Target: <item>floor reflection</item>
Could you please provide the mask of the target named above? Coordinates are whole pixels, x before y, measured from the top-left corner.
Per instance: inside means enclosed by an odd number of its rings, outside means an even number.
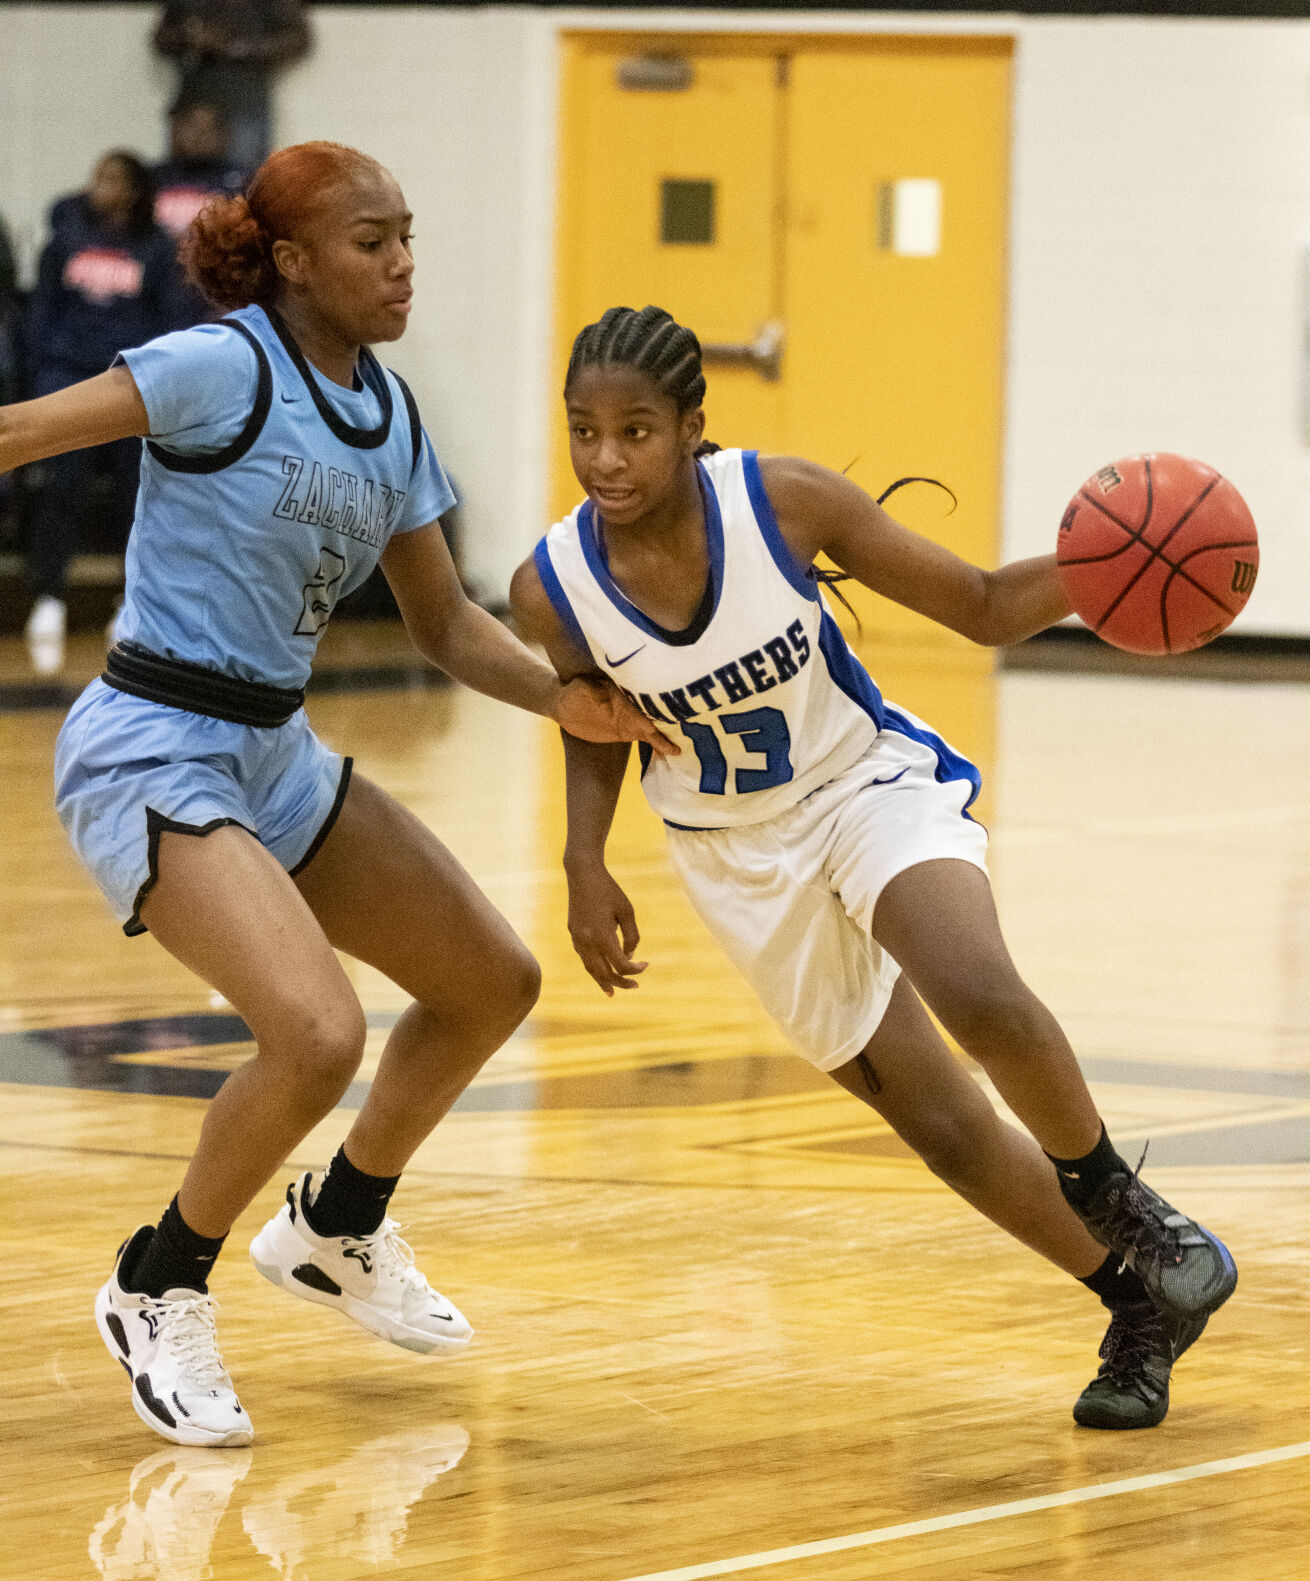
[[[126,1500],[110,1506],[89,1536],[89,1555],[104,1581],[206,1581],[212,1576],[211,1551],[217,1531],[235,1490],[253,1465],[252,1449],[221,1450],[182,1447],[156,1452],[137,1464],[131,1472]]]
[[[471,1440],[463,1426],[451,1423],[394,1432],[377,1438],[328,1464],[313,1465],[268,1482],[257,1474],[237,1499],[245,1535],[283,1581],[308,1581],[327,1559],[375,1569],[395,1561],[405,1540],[411,1509],[436,1479],[461,1463]],[[177,1449],[155,1452],[132,1469],[126,1499],[109,1507],[90,1535],[88,1552],[103,1581],[213,1581],[212,1551],[220,1525],[239,1487],[255,1463],[255,1450]]]
[[[376,1439],[330,1466],[310,1468],[278,1480],[267,1493],[255,1492],[242,1509],[243,1527],[257,1550],[268,1558],[283,1581],[311,1581],[314,1566],[325,1559],[348,1560],[375,1568],[396,1559],[405,1537],[411,1508],[435,1479],[457,1466],[470,1445],[469,1432],[455,1423],[395,1432]]]

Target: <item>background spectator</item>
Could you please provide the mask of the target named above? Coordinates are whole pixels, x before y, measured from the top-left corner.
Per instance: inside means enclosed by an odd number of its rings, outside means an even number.
[[[250,173],[237,167],[227,155],[228,129],[222,107],[188,92],[177,97],[169,112],[169,156],[153,169],[156,192],[154,215],[157,224],[177,241],[206,202],[215,196],[233,196],[243,191]],[[175,256],[176,307],[172,316],[174,327],[187,327],[216,317],[215,310],[186,277]]]
[[[63,231],[86,226],[88,211],[88,192],[86,189],[63,195],[52,203],[47,218],[47,225],[52,238]]]
[[[157,223],[176,239],[184,233],[199,210],[215,195],[234,196],[243,191],[251,173],[237,166],[228,154],[228,130],[222,106],[187,92],[176,100],[169,111],[169,155],[153,171],[156,192],[154,216]]]
[[[168,0],[153,38],[157,51],[178,61],[181,93],[220,105],[229,128],[228,154],[236,164],[252,172],[268,154],[270,142],[270,83],[273,72],[302,58],[310,47],[311,37],[302,0]]]
[[[0,328],[7,324],[9,314],[15,309],[17,302],[17,271],[15,258],[7,227],[0,216]],[[7,364],[0,360],[0,391],[10,387],[3,382]],[[4,353],[4,343],[0,341],[0,359]],[[5,399],[0,393],[0,402]]]
[[[0,405],[17,400],[19,396],[17,331],[19,308],[19,298],[16,262],[7,227],[0,216]],[[0,477],[0,517],[12,508],[12,477],[6,474]]]
[[[175,306],[173,240],[153,221],[154,187],[149,170],[134,154],[119,150],[100,158],[87,191],[61,205],[61,222],[42,254],[29,319],[30,356],[34,397],[48,394],[107,369],[118,352],[169,330]],[[62,665],[67,568],[87,504],[95,498],[91,525],[101,546],[122,549],[131,525],[141,442],[135,439],[75,452],[42,463],[28,553],[28,572],[37,598],[25,629],[35,667],[46,673]],[[93,497],[90,484],[98,474],[107,474],[107,491]]]

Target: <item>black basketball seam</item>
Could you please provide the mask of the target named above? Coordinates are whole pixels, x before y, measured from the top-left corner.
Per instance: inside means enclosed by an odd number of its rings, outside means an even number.
[[[1253,539],[1234,544],[1206,544],[1184,556],[1182,561],[1175,562],[1163,555],[1157,557],[1170,568],[1170,581],[1176,574],[1198,591],[1213,597],[1208,589],[1183,568],[1183,563],[1195,554],[1216,548],[1228,548],[1252,546],[1258,547],[1258,540]],[[1149,563],[1143,570],[1149,569]]]
[[[1128,581],[1103,613],[1094,629],[1098,634],[1114,612],[1151,567],[1152,559],[1158,559],[1194,585],[1200,587],[1188,573],[1179,571],[1178,565],[1162,552],[1165,547],[1222,479],[1217,474],[1193,501],[1180,514],[1178,519],[1168,531],[1158,545],[1152,545],[1138,535],[1138,540],[1151,557]],[[1150,461],[1148,457],[1145,462],[1148,487],[1148,508],[1143,524],[1143,530],[1152,515],[1150,505],[1152,484]]]
[[[1176,565],[1165,557],[1161,557],[1166,565],[1171,566],[1168,582],[1178,576],[1196,590],[1218,602],[1222,608],[1228,609],[1212,592],[1179,565]],[[1224,547],[1233,547],[1230,545],[1206,545],[1205,549]],[[1234,618],[1237,612],[1228,611]]]
[[[1203,544],[1187,552],[1175,565],[1180,569],[1189,560],[1197,555],[1219,549],[1258,548],[1258,538],[1247,539]]]
[[[1146,514],[1140,528],[1134,528],[1117,517],[1104,503],[1092,496],[1085,487],[1079,491],[1079,497],[1098,510],[1113,523],[1131,536],[1134,536],[1145,528],[1150,518],[1152,504],[1149,493]]]
[[[1058,561],[1062,567],[1102,563],[1118,556],[1134,545],[1139,545],[1147,549],[1149,553],[1162,560],[1172,568],[1191,557],[1191,552],[1176,563],[1143,541],[1141,534],[1150,516],[1150,507],[1141,529],[1133,528],[1126,524],[1086,490],[1082,488],[1077,497],[1098,510],[1128,535],[1128,541],[1115,549],[1102,554],[1063,558]],[[1229,547],[1236,547],[1257,543],[1255,538]],[[1189,514],[1204,497],[1204,493],[1189,508]],[[1181,524],[1182,517],[1175,527]]]
[[[1140,540],[1137,531],[1129,527],[1107,510],[1083,489],[1078,497],[1101,512],[1115,525],[1127,535],[1126,541],[1116,548],[1103,554],[1091,555],[1060,560],[1060,565],[1080,565],[1104,562],[1121,554]]]
[[[1149,520],[1150,512],[1149,503],[1147,515],[1141,528],[1135,529],[1123,522],[1084,489],[1076,496],[1099,511],[1116,526],[1127,535],[1127,541],[1115,549],[1102,554],[1060,560],[1060,565],[1076,565],[1100,563],[1116,557],[1134,545],[1141,543],[1141,534]]]
[[[1147,491],[1147,505],[1140,529],[1136,531],[1128,529],[1132,538],[1152,554],[1151,546],[1145,542],[1144,534],[1153,514],[1153,475],[1150,458],[1146,456],[1143,460]],[[1129,580],[1101,616],[1094,629],[1099,634],[1104,625],[1114,611],[1150,567],[1151,559],[1146,562]]]
[[[1142,542],[1153,558],[1170,567],[1169,582],[1176,575],[1181,575],[1184,580],[1203,593],[1209,592],[1189,574],[1181,569],[1182,562],[1175,562],[1162,552],[1164,548],[1222,479],[1217,475],[1180,515],[1158,546]],[[1149,559],[1129,581],[1102,617],[1102,625],[1151,567]],[[1170,645],[1166,626],[1162,623],[1167,650]],[[1149,478],[1149,459],[1146,464]]]
[[[1180,576],[1214,602],[1229,616],[1230,620],[1235,619],[1240,610],[1231,609],[1218,595],[1198,582],[1182,569],[1187,560],[1204,553],[1242,548],[1256,544],[1257,540],[1252,539],[1230,542],[1205,544],[1187,553],[1173,567],[1166,579],[1161,591],[1161,621],[1168,651],[1173,652],[1169,637],[1166,604],[1168,592],[1176,576]]]

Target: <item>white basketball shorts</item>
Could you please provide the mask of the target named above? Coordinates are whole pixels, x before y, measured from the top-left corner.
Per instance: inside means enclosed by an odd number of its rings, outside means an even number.
[[[831,1072],[849,1061],[865,1047],[884,1015],[901,968],[871,937],[874,909],[884,887],[903,870],[927,861],[956,857],[986,870],[987,832],[966,810],[978,787],[977,771],[902,709],[894,714],[914,735],[888,725],[856,764],[790,809],[760,824],[716,830],[667,829],[672,864],[694,907],[783,1033],[817,1068]]]

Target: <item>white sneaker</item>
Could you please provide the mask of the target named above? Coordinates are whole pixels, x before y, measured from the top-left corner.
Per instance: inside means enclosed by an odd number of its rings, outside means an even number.
[[[312,1175],[308,1172],[287,1189],[287,1203],[251,1242],[250,1254],[255,1267],[267,1279],[301,1298],[339,1309],[366,1330],[401,1347],[424,1354],[439,1350],[464,1348],[472,1337],[472,1328],[453,1304],[433,1290],[416,1266],[412,1250],[398,1235],[399,1225],[388,1217],[375,1234],[365,1237],[321,1237],[312,1230],[305,1217],[304,1201],[313,1202]]]
[[[49,595],[42,595],[36,599],[30,612],[24,630],[25,638],[29,641],[48,639],[64,639],[66,632],[66,607],[64,601]]]
[[[239,1402],[218,1351],[215,1321],[218,1306],[212,1297],[184,1288],[171,1289],[161,1298],[125,1291],[119,1278],[124,1262],[133,1263],[154,1231],[150,1225],[140,1227],[119,1250],[112,1275],[96,1296],[96,1323],[109,1352],[120,1361],[132,1380],[132,1404],[141,1420],[166,1439],[181,1445],[222,1447],[251,1444],[252,1425]]]
[[[63,601],[44,594],[35,601],[24,628],[24,634],[32,667],[35,673],[45,675],[56,674],[63,668],[65,653],[66,607]]]

